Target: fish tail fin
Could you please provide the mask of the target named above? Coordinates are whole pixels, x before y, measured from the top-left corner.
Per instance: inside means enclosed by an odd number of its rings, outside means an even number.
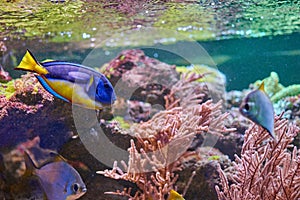
[[[26,53],[23,58],[19,65],[14,69],[19,70],[21,70],[35,72],[41,75],[44,75],[49,73],[47,69],[40,65],[29,50],[27,50]]]
[[[37,168],[33,161],[29,155],[27,151],[24,151],[24,158],[25,162],[26,170],[24,174],[24,176],[29,176],[33,174],[34,174],[35,169],[37,169]]]

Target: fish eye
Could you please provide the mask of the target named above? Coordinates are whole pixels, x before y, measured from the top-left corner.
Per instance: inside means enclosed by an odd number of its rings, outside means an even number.
[[[104,82],[104,87],[108,89],[109,88],[110,88],[109,84],[105,83]]]
[[[77,183],[74,183],[72,186],[72,188],[73,192],[77,193],[80,187],[81,186]]]
[[[250,107],[248,103],[247,102],[244,106],[244,109],[247,111],[249,111]]]

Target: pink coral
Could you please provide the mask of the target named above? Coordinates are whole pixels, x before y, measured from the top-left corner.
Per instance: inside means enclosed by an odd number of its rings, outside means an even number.
[[[170,190],[175,188],[175,183],[178,177],[177,172],[182,169],[182,160],[188,160],[189,156],[195,157],[192,152],[187,151],[192,142],[196,134],[201,134],[205,132],[209,132],[216,134],[223,132],[230,131],[230,129],[225,129],[222,125],[222,119],[228,115],[220,113],[221,103],[213,104],[211,100],[207,102],[190,106],[184,109],[181,107],[175,107],[169,110],[162,111],[153,116],[149,121],[134,125],[130,129],[138,142],[131,141],[131,146],[128,150],[130,154],[128,163],[122,162],[123,170],[115,163],[112,170],[99,171],[98,173],[111,178],[126,180],[135,183],[140,190],[132,195],[131,190],[127,188],[121,191],[107,193],[127,196],[131,199],[152,199],[163,200]]]
[[[278,140],[278,142],[270,138],[267,131],[256,125],[254,125],[247,130],[245,134],[245,138],[242,150],[241,157],[236,156],[236,160],[234,162],[236,174],[230,179],[234,182],[230,185],[224,171],[219,170],[220,177],[221,179],[222,189],[216,186],[218,197],[223,200],[258,199],[300,199],[300,159],[299,150],[291,144],[294,138],[299,132],[299,128],[292,124],[288,124],[288,120],[280,119],[280,117],[276,117],[275,130]]]

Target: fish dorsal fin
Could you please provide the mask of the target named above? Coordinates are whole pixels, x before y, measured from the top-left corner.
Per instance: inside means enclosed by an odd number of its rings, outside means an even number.
[[[44,162],[41,167],[42,167],[48,164],[56,162],[68,162],[67,159],[62,156],[56,152],[55,151],[51,151],[49,155],[50,159],[49,157],[48,161]]]
[[[33,172],[37,169],[39,168],[34,164],[34,163],[30,156],[29,155],[27,151],[24,151],[24,158],[25,162],[26,170],[24,174],[24,176],[29,176],[33,174],[35,173]]]
[[[18,70],[22,70],[35,72],[41,75],[44,75],[49,73],[47,69],[40,65],[38,61],[37,61],[29,50],[27,50],[26,53],[23,58],[19,65],[14,69]]]
[[[86,87],[86,91],[88,92],[93,84],[94,82],[94,77],[92,74],[91,76],[88,83]]]
[[[57,162],[59,162],[64,161],[62,162],[67,162],[67,159],[65,158],[61,155],[56,152],[55,153],[54,151],[50,153],[54,156],[54,160],[52,161]]]
[[[56,60],[51,59],[46,59],[41,62],[41,63],[52,62]]]
[[[263,80],[258,89],[259,90],[263,92],[265,92],[264,85],[264,83]]]

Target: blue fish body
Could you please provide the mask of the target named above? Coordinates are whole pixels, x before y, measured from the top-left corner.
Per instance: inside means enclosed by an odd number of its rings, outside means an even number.
[[[44,88],[50,93],[56,97],[76,105],[91,109],[100,109],[104,106],[112,104],[116,100],[116,96],[113,87],[107,78],[102,74],[88,67],[82,65],[69,62],[59,61],[49,61],[40,63],[36,61],[36,60],[28,50],[19,66],[15,69],[35,72],[37,78]]]

